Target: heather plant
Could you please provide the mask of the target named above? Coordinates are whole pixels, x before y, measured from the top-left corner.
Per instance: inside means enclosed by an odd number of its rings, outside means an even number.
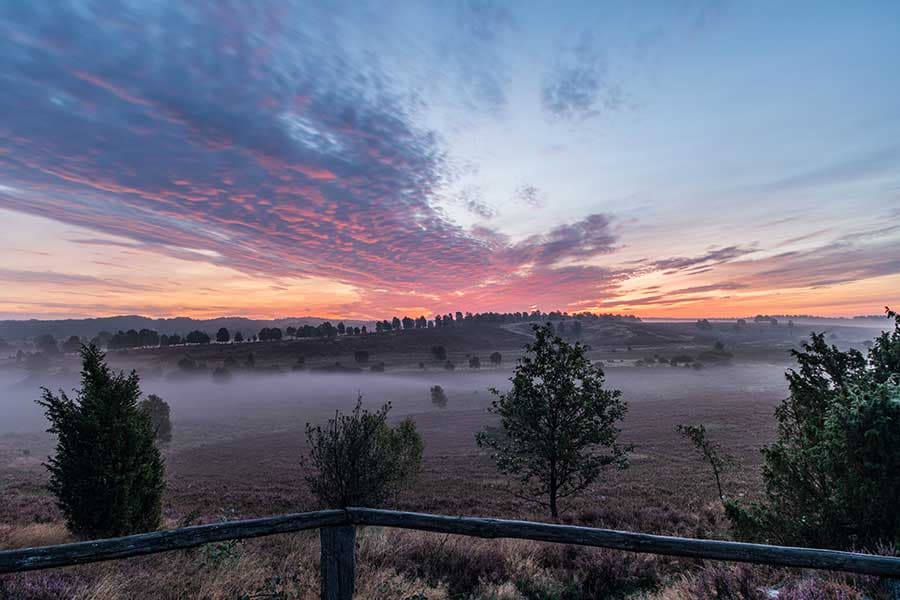
[[[726,509],[738,537],[786,543],[840,548],[851,547],[872,547],[881,541],[896,543],[900,536],[900,436],[900,317],[888,309],[888,315],[895,320],[893,331],[884,333],[875,340],[867,355],[853,349],[845,351],[826,343],[824,334],[813,334],[793,355],[799,366],[787,373],[790,395],[776,410],[778,425],[776,442],[763,449],[765,500],[749,507],[733,502],[726,502]]]
[[[382,506],[396,496],[402,488],[417,475],[421,467],[424,445],[413,420],[407,418],[394,427],[388,425],[387,418],[391,406],[389,402],[373,413],[363,409],[361,395],[354,409],[350,414],[337,413],[324,427],[307,425],[306,430],[309,452],[306,461],[313,471],[305,478],[308,486],[321,505],[332,508],[355,506],[371,507]]]
[[[50,489],[65,517],[68,527],[74,534],[92,537],[111,537],[156,529],[160,524],[162,494],[164,486],[164,465],[155,441],[156,429],[149,413],[139,407],[140,390],[138,375],[133,371],[128,375],[112,372],[105,362],[105,355],[92,344],[82,348],[81,387],[72,399],[62,390],[57,396],[45,387],[39,404],[44,407],[51,425],[48,431],[57,435],[56,453],[45,464],[50,472]]]

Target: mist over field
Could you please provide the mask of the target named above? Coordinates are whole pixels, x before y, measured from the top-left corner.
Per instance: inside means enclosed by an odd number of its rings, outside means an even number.
[[[141,388],[144,394],[157,394],[170,403],[176,439],[181,439],[180,425],[217,424],[220,431],[265,428],[302,427],[306,421],[322,422],[337,410],[347,411],[354,406],[358,394],[362,394],[364,405],[372,409],[388,401],[393,405],[392,416],[484,410],[488,407],[492,398],[487,388],[508,389],[510,369],[502,368],[454,372],[435,370],[399,374],[381,373],[326,374],[303,372],[276,374],[238,374],[226,383],[215,383],[208,375],[176,379],[157,377],[141,378]],[[767,363],[749,363],[695,371],[690,369],[610,367],[606,369],[608,385],[623,390],[624,398],[631,403],[656,402],[671,398],[688,398],[692,396],[774,394],[785,394],[784,366]],[[69,393],[78,385],[77,375],[44,377],[26,376],[21,372],[3,371],[0,375],[0,433],[42,431],[46,426],[43,409],[35,403],[42,385],[56,392],[61,388]],[[431,405],[428,389],[435,384],[443,386],[450,398],[447,408],[441,409]]]

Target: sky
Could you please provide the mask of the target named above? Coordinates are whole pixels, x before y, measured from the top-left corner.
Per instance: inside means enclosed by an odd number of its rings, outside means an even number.
[[[757,314],[873,315],[900,301],[900,2],[667,0],[658,2],[460,2],[147,0],[0,2],[0,318],[59,318],[112,315],[378,318],[463,311],[555,310],[629,313],[647,317],[743,316]]]

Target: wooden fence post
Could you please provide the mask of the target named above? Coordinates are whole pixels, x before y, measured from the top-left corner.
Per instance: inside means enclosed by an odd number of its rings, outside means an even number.
[[[355,528],[352,524],[351,525],[329,526],[320,528],[321,560],[320,572],[322,600],[352,600],[355,582]]]

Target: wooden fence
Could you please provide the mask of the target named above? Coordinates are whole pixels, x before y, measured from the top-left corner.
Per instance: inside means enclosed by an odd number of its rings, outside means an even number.
[[[355,526],[391,527],[485,538],[515,538],[686,557],[827,570],[900,578],[900,558],[839,551],[674,537],[593,528],[501,519],[441,516],[429,514],[360,508],[347,508],[196,526],[109,539],[35,548],[0,551],[0,574],[67,566],[132,557],[200,546],[211,542],[251,538],[320,528],[321,560],[321,598],[329,600],[349,600],[353,595],[355,571]]]

